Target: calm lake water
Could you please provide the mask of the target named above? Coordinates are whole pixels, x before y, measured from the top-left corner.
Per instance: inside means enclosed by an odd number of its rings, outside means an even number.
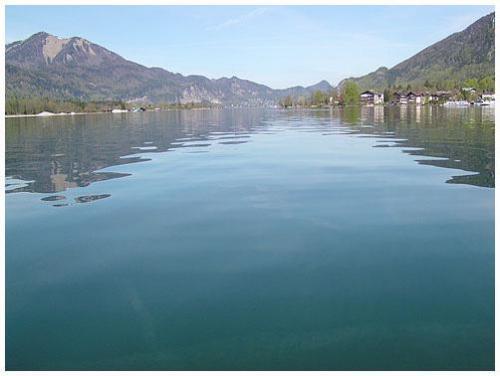
[[[6,119],[6,369],[138,370],[227,369],[239,370],[286,369],[329,370],[397,369],[401,370],[494,369],[494,113],[492,109],[423,108],[350,108],[330,111],[214,110]]]

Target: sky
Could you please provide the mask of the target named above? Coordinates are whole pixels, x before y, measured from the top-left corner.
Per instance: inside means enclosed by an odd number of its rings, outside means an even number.
[[[6,6],[6,43],[24,39],[41,30],[60,37],[80,36],[117,53],[127,59],[148,66],[160,67],[181,74],[199,74],[212,78],[235,76],[265,84],[273,88],[284,88],[297,85],[308,86],[325,79],[334,85],[346,77],[365,75],[381,66],[391,67],[423,49],[455,32],[461,31],[476,20],[494,10],[494,6],[270,6],[130,6]]]

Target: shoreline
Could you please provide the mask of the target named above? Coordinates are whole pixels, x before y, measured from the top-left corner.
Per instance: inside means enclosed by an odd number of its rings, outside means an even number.
[[[82,112],[66,113],[38,114],[16,114],[4,115],[5,118],[24,118],[28,117],[45,118],[68,116],[109,114],[113,115],[134,114],[135,112],[130,111],[115,113],[108,111],[100,111],[96,112]],[[381,108],[388,107],[424,107],[429,106],[428,104],[416,106],[417,105],[397,105],[385,104],[383,105],[367,105],[341,106],[342,107],[347,107],[372,108],[377,107]],[[308,107],[286,108],[258,107],[248,107],[251,108],[273,109],[286,110],[295,109],[326,110],[334,107]],[[495,106],[471,106],[446,105],[442,104],[435,104],[430,106],[436,106],[448,108],[495,108]],[[187,108],[185,109],[164,109],[153,111],[144,111],[149,113],[153,113],[169,111],[190,110],[203,110],[222,109],[220,108]],[[235,108],[226,108],[229,109],[237,109]]]
[[[7,118],[20,118],[29,117],[46,118],[50,117],[67,116],[85,115],[96,114],[103,114],[108,113],[103,111],[104,112],[87,112],[67,113],[55,113],[46,115],[32,114],[18,114],[4,115],[6,119]]]
[[[187,109],[167,109],[155,110],[139,112],[127,111],[114,113],[110,111],[83,112],[64,113],[60,113],[42,114],[44,115],[36,114],[14,114],[4,115],[5,118],[21,118],[28,117],[47,118],[63,116],[70,116],[100,114],[105,114],[118,115],[140,113],[146,112],[153,113],[169,111],[186,110],[209,110],[214,108],[189,108],[191,109],[185,108]]]

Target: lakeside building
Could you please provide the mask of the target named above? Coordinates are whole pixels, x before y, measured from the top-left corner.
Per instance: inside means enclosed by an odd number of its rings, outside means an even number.
[[[485,93],[481,94],[481,99],[484,101],[494,102],[495,100],[495,94],[493,93]]]
[[[430,103],[437,103],[439,100],[439,95],[436,93],[426,93],[427,99],[429,104]]]
[[[407,105],[408,101],[407,95],[401,92],[395,92],[393,95],[393,104]]]
[[[441,90],[442,91],[437,91],[436,94],[438,98],[438,101],[445,101],[450,99],[458,94],[457,92]]]
[[[368,90],[360,94],[360,100],[362,104],[367,105],[384,104],[384,94]]]
[[[494,107],[495,105],[495,94],[493,93],[485,93],[481,94],[479,99],[477,100],[475,104],[477,105],[484,106],[489,106]]]
[[[474,94],[476,93],[476,89],[472,87],[463,87],[462,90],[464,92],[471,93],[469,94]]]
[[[425,100],[425,98],[424,94],[416,92],[411,92],[410,90],[410,92],[406,94],[407,99],[407,103],[415,104],[419,105],[420,104],[424,104]]]
[[[408,92],[397,92],[393,93],[393,99],[390,104],[406,105],[407,104],[422,105],[430,103],[430,104],[434,104],[445,101],[453,97],[453,93],[450,91],[423,92],[415,92],[412,91]]]

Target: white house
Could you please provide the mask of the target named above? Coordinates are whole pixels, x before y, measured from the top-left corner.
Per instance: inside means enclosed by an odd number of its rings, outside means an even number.
[[[377,104],[383,104],[384,102],[384,97],[383,93],[379,93],[371,91],[366,91],[360,94],[360,100],[362,104],[370,105]]]
[[[493,93],[483,93],[481,96],[481,98],[483,101],[494,102],[495,100],[495,94]]]

